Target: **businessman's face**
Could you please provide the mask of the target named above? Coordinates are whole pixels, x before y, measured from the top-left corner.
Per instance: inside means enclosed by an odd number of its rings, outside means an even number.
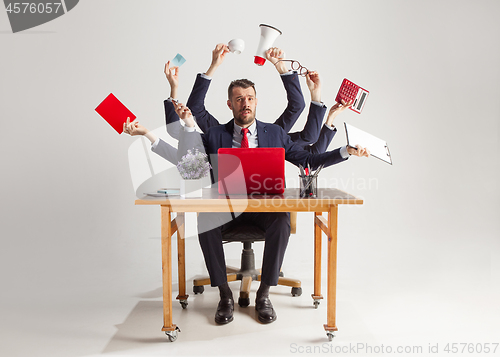
[[[256,111],[257,99],[255,95],[255,90],[251,87],[247,88],[237,87],[232,88],[232,94],[231,99],[227,101],[227,104],[232,111],[235,123],[241,127],[247,127],[251,125],[255,120]]]

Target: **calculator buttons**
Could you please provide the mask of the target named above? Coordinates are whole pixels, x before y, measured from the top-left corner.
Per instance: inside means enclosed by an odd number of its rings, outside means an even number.
[[[347,102],[352,101],[353,103],[350,109],[360,114],[365,102],[369,92],[360,87],[352,82],[346,79],[344,79],[338,92],[337,96],[335,100],[339,103],[343,100]],[[355,105],[358,104],[358,106]]]

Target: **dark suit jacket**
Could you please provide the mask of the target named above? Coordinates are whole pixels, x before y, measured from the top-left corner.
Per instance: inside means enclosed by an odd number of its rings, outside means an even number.
[[[278,125],[266,123],[256,120],[258,143],[259,147],[283,147],[285,150],[285,159],[298,167],[299,164],[306,168],[308,164],[314,170],[324,163],[325,167],[347,160],[340,155],[340,149],[335,150],[319,154],[313,154],[293,142],[283,129]],[[183,130],[180,135],[178,157],[179,159],[186,154],[188,150],[196,149],[207,154],[212,167],[212,176],[213,184],[217,182],[218,165],[217,154],[219,148],[231,148],[233,139],[234,119],[224,125],[220,125],[209,128],[205,135],[197,132],[187,132]]]
[[[318,139],[313,145],[307,146],[304,148],[306,149],[313,154],[323,153],[327,151],[328,147],[336,133],[337,133],[337,129],[335,127],[333,130],[328,128],[326,125],[323,125],[321,129],[320,134]]]
[[[175,108],[172,102],[168,100],[164,100],[164,105],[166,125],[168,134],[172,137],[178,140],[179,139],[180,131],[183,130],[180,121],[179,117],[175,111]]]
[[[322,124],[323,119],[327,108],[324,105],[320,106],[311,102],[307,120],[303,130],[299,132],[289,133],[291,140],[301,146],[306,150],[314,154],[327,152],[326,151],[336,133],[336,129],[332,130]]]

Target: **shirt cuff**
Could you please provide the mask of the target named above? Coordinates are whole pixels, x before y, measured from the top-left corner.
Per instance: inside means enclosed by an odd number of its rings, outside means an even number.
[[[280,74],[282,76],[292,75],[294,72],[292,70],[288,70],[290,71]]]
[[[311,103],[321,107],[325,106],[324,105],[324,103],[323,102],[311,101]]]
[[[200,73],[200,76],[205,79],[210,80],[212,80],[212,77],[207,76],[205,73]]]
[[[195,127],[192,127],[184,126],[184,131],[187,132],[193,132],[195,131]]]
[[[153,152],[156,148],[160,140],[160,138],[157,138],[155,142],[151,144],[151,149]]]
[[[334,130],[336,130],[336,127],[334,125],[330,126],[325,123],[324,126],[333,131]]]
[[[179,101],[177,99],[170,97],[166,99],[168,100],[166,101],[173,102],[177,103]]]
[[[340,154],[344,160],[345,159],[346,159],[350,157],[350,155],[347,150],[347,146],[344,146],[340,148]]]

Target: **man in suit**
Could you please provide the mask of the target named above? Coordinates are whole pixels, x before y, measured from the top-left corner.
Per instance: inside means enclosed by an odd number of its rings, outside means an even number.
[[[194,130],[195,123],[190,109],[181,103],[177,104],[176,111],[179,116],[186,124],[184,130],[180,132],[179,149],[179,158],[189,150],[197,149],[208,154],[212,167],[213,182],[217,183],[217,149],[222,148],[284,147],[285,151],[285,159],[296,165],[310,166],[313,170],[321,165],[329,166],[347,160],[350,155],[368,156],[368,152],[360,146],[356,149],[344,147],[320,154],[312,154],[291,140],[282,127],[256,120],[257,97],[254,84],[247,79],[233,81],[228,88],[228,99],[227,104],[233,115],[233,120],[224,125],[211,126],[203,136]],[[255,224],[265,231],[265,242],[262,267],[261,283],[256,295],[255,306],[259,321],[263,323],[270,323],[276,320],[277,315],[269,298],[269,288],[277,284],[290,232],[289,214],[281,212],[244,213],[228,223],[222,215],[215,213],[200,213],[198,220],[199,239],[211,281],[211,285],[219,288],[220,298],[215,317],[216,324],[230,323],[233,319],[234,303],[232,293],[227,283],[225,259],[222,243],[222,231],[243,223]],[[196,98],[204,91],[199,91],[191,100],[195,102],[203,101],[205,96]]]
[[[306,83],[311,95],[311,102],[306,123],[302,131],[289,133],[305,107],[305,103],[300,86],[298,73],[287,69],[283,60],[284,53],[281,49],[274,47],[266,51],[266,57],[269,62],[274,65],[283,83],[287,96],[287,106],[281,115],[274,123],[282,127],[290,136],[292,140],[312,153],[320,153],[326,151],[336,132],[334,125],[326,123],[322,127],[322,120],[326,111],[326,107],[321,100],[321,85],[319,75],[316,71],[307,72]],[[212,62],[207,72],[198,75],[189,98],[187,104],[194,116],[197,124],[202,131],[206,132],[210,127],[220,125],[220,122],[207,111],[204,105],[204,100],[213,76],[216,70],[223,62],[229,50],[226,44],[218,44],[212,52]],[[182,128],[175,110],[174,103],[176,102],[179,79],[179,67],[170,67],[170,61],[165,64],[165,74],[171,89],[170,97],[164,101],[165,116],[167,131],[172,137],[178,139]],[[348,107],[347,103],[337,103],[335,107],[336,115]]]

